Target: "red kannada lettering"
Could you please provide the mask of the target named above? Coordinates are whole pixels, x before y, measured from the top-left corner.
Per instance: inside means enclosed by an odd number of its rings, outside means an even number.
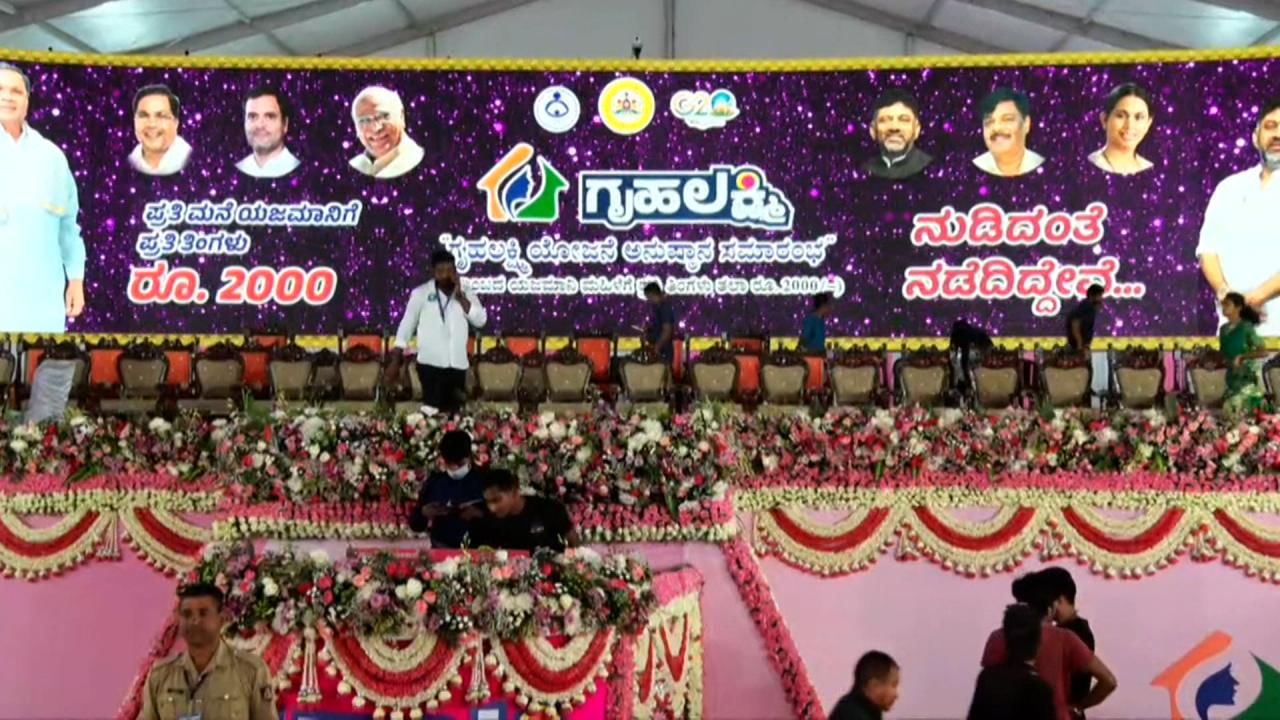
[[[180,267],[170,269],[167,261],[162,260],[154,262],[151,266],[132,267],[127,292],[128,299],[135,304],[189,304],[203,302],[206,296],[201,294],[201,286],[198,272],[194,268]]]
[[[977,246],[1008,245],[1031,245],[1043,242],[1051,245],[1060,246],[1072,242],[1083,245],[1097,244],[1105,235],[1104,223],[1108,214],[1108,207],[1102,202],[1092,202],[1082,211],[1071,213],[1060,211],[1051,213],[1043,204],[1025,212],[1008,212],[993,203],[978,203],[966,213],[958,212],[949,205],[936,213],[919,213],[914,216],[911,237],[912,244],[916,246],[951,247],[966,244]]]
[[[1085,296],[1089,285],[1102,284],[1107,294],[1136,299],[1145,297],[1145,286],[1139,283],[1119,284],[1116,277],[1120,267],[1120,260],[1108,255],[1092,265],[1063,264],[1055,257],[1044,257],[1032,265],[1017,266],[1009,257],[996,256],[984,258],[969,257],[958,265],[949,265],[940,259],[927,266],[910,267],[905,271],[902,292],[904,298],[910,300],[1005,300],[1015,297],[1032,301],[1033,312],[1038,316],[1054,316],[1061,310],[1063,300]]]

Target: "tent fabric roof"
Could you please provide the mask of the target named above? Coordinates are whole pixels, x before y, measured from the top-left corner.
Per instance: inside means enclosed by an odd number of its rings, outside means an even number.
[[[0,0],[0,47],[74,52],[236,55],[360,56],[375,55],[499,16],[558,0]],[[928,47],[959,53],[1094,51],[1241,47],[1274,44],[1280,39],[1280,0],[774,0],[837,15],[925,42]],[[656,3],[668,24],[676,22],[676,7],[708,0],[626,0],[631,3]],[[574,55],[573,48],[557,48],[557,55]],[[716,6],[733,9],[722,0]]]

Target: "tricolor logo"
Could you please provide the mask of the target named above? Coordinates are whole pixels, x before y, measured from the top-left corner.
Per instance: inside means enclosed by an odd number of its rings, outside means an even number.
[[[1226,633],[1219,631],[1211,634],[1153,679],[1151,685],[1166,690],[1170,706],[1170,720],[1209,720],[1213,718],[1230,717],[1236,720],[1272,720],[1280,717],[1280,673],[1271,665],[1251,653],[1233,652],[1233,638]],[[1214,707],[1229,710],[1225,714]]]
[[[565,177],[545,158],[537,156],[539,179],[535,188],[532,168],[535,152],[532,146],[521,142],[503,156],[475,185],[487,196],[486,210],[489,220],[496,222],[510,222],[553,223],[559,218],[560,195],[570,185]]]

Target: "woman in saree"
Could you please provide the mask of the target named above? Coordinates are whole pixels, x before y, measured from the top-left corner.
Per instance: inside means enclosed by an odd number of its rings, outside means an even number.
[[[1227,321],[1220,330],[1220,351],[1226,360],[1228,373],[1224,408],[1231,413],[1241,413],[1254,412],[1263,408],[1266,403],[1265,396],[1258,383],[1258,366],[1257,361],[1268,354],[1256,332],[1256,327],[1261,319],[1258,311],[1248,305],[1241,293],[1231,292],[1222,299],[1222,312]]]

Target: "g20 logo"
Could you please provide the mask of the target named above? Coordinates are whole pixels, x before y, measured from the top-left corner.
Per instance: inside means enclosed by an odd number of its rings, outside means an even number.
[[[673,115],[690,127],[701,130],[721,128],[740,114],[736,99],[731,91],[721,88],[710,92],[703,90],[680,90],[673,95],[670,102],[670,109]]]

